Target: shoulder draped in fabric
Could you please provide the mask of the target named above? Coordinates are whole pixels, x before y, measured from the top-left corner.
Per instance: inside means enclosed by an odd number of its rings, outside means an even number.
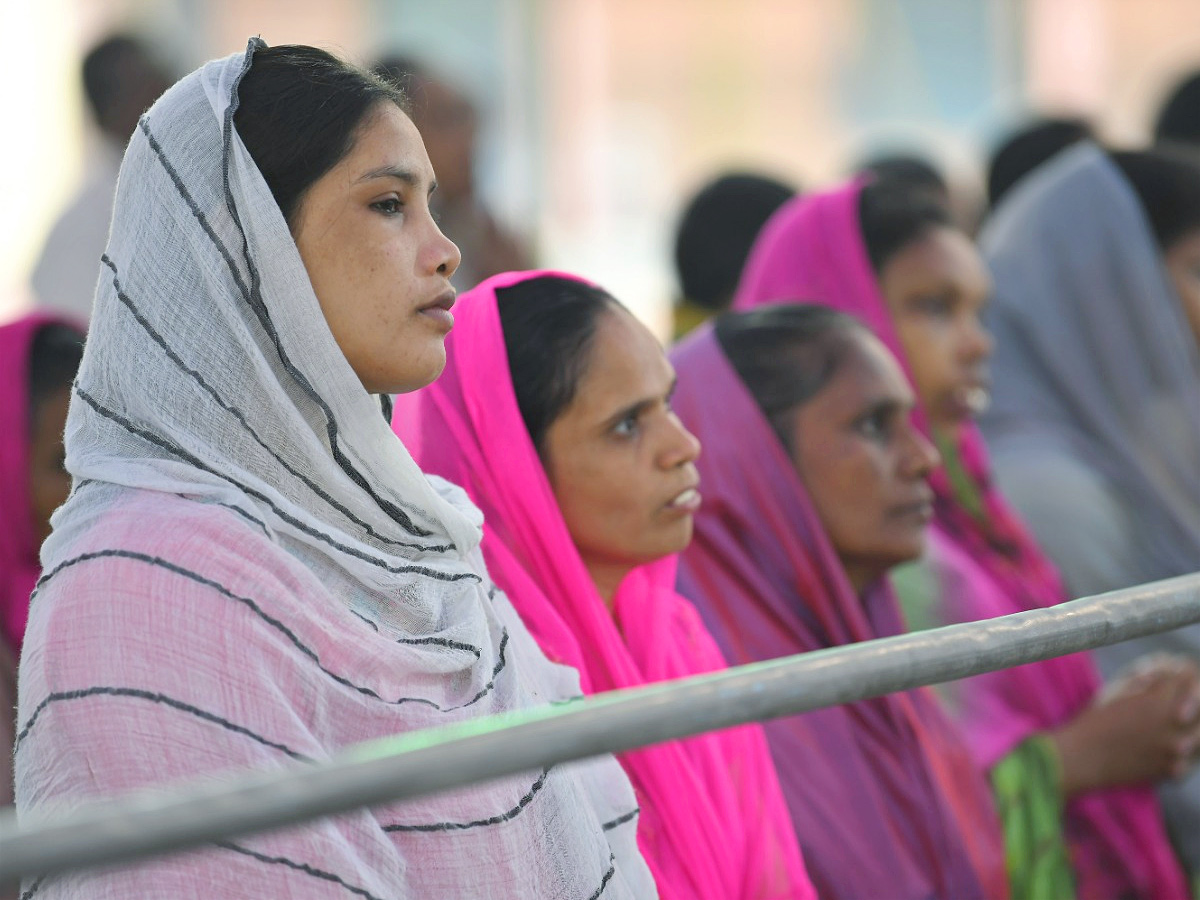
[[[577,675],[544,659],[504,597],[490,585],[479,551],[481,517],[459,489],[423,475],[389,427],[378,399],[366,393],[331,336],[281,212],[233,126],[238,84],[262,43],[255,38],[244,53],[208,64],[171,88],[143,117],[125,155],[87,348],[67,420],[67,462],[75,486],[45,547],[22,667],[16,769],[21,811],[67,810],[84,799],[245,768],[268,769],[322,759],[349,744],[578,696]],[[529,773],[407,804],[363,810],[278,833],[220,841],[215,848],[126,868],[51,878],[31,886],[39,897],[532,897],[654,896],[654,889],[629,829],[604,827],[637,807],[634,795],[614,759]]]

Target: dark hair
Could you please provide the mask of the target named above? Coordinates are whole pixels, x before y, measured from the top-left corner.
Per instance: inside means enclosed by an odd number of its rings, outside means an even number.
[[[1005,138],[993,151],[988,165],[987,188],[989,206],[995,208],[1002,198],[1025,176],[1070,146],[1092,137],[1091,126],[1083,119],[1063,118],[1047,118],[1037,120],[1020,128]]]
[[[919,191],[923,191],[935,197],[944,198],[948,197],[948,187],[944,177],[936,166],[923,157],[907,153],[897,153],[871,157],[857,168],[858,173],[874,175],[878,179],[901,182]]]
[[[373,73],[388,82],[393,84],[400,90],[411,104],[418,95],[423,85],[430,77],[428,69],[415,58],[401,54],[391,54],[383,57],[370,68]]]
[[[31,342],[29,356],[29,408],[30,428],[43,403],[59,391],[71,386],[82,360],[84,337],[80,331],[70,326],[56,323],[50,323],[39,327]]]
[[[682,214],[675,237],[674,260],[682,292],[688,300],[707,309],[718,311],[729,306],[747,257],[759,232],[774,212],[797,193],[794,188],[774,179],[752,173],[732,173],[720,176],[703,187],[688,203]]]
[[[114,34],[93,47],[85,56],[81,68],[82,83],[85,95],[94,117],[101,129],[121,139],[128,139],[136,124],[137,118],[170,83],[170,77],[143,42],[129,34]]]
[[[590,358],[590,349],[600,315],[607,310],[623,308],[612,296],[598,287],[558,276],[538,276],[496,291],[497,303],[514,390],[524,424],[540,455],[547,430],[574,398]]]
[[[858,319],[838,310],[814,304],[779,304],[761,307],[751,311],[725,314],[715,321],[715,336],[726,357],[785,447],[791,449],[791,425],[793,413],[812,398],[831,380],[847,357],[854,336],[870,332]]]
[[[1154,129],[1155,142],[1175,142],[1189,144],[1200,143],[1200,71],[1190,73],[1175,85],[1160,111]]]
[[[1144,151],[1111,152],[1110,156],[1130,184],[1138,198],[1160,248],[1165,252],[1180,238],[1200,227],[1200,164],[1190,157],[1165,149]]]
[[[299,205],[308,188],[337,164],[351,150],[359,128],[366,123],[378,104],[391,103],[406,110],[405,97],[397,86],[314,47],[298,45],[259,48],[238,89],[238,104],[234,119],[237,130],[263,176],[290,227],[294,228]]]
[[[905,182],[884,177],[870,182],[862,189],[859,200],[859,218],[864,243],[874,272],[878,277],[889,260],[900,250],[937,227],[954,227],[949,213],[945,206],[929,196],[928,192],[916,188]]]

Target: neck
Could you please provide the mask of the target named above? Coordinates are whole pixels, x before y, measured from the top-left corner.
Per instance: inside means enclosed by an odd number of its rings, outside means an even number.
[[[869,563],[851,562],[843,561],[843,567],[856,596],[861,597],[865,594],[866,589],[878,581],[887,571]]]
[[[585,561],[586,568],[611,615],[613,611],[616,593],[622,581],[632,569],[626,564],[603,562],[591,562]]]

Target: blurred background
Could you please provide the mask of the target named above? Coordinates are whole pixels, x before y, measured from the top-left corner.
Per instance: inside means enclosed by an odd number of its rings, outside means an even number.
[[[85,101],[79,72],[84,53],[114,30],[141,37],[174,79],[210,58],[243,50],[247,36],[259,33],[268,43],[310,42],[368,65],[391,53],[415,62],[455,100],[431,126],[475,140],[463,161],[468,190],[519,258],[584,274],[603,284],[666,336],[678,287],[672,268],[673,235],[689,194],[722,170],[753,170],[807,189],[846,175],[865,160],[886,153],[916,153],[942,168],[963,221],[977,217],[983,201],[983,173],[989,150],[1032,114],[1085,117],[1102,137],[1120,146],[1144,144],[1163,98],[1179,77],[1200,65],[1200,3],[1192,0],[42,0],[0,4],[0,26],[8,44],[0,62],[10,135],[0,145],[0,319],[31,303],[30,276],[54,221],[81,188],[102,139]]]

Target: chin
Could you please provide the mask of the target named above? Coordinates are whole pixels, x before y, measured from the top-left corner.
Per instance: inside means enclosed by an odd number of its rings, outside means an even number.
[[[399,386],[386,392],[394,394],[400,394],[413,392],[427,386],[437,380],[445,369],[447,359],[444,346],[439,340],[436,354],[432,353],[423,355],[422,365],[411,367],[408,371],[397,374],[391,381]]]

